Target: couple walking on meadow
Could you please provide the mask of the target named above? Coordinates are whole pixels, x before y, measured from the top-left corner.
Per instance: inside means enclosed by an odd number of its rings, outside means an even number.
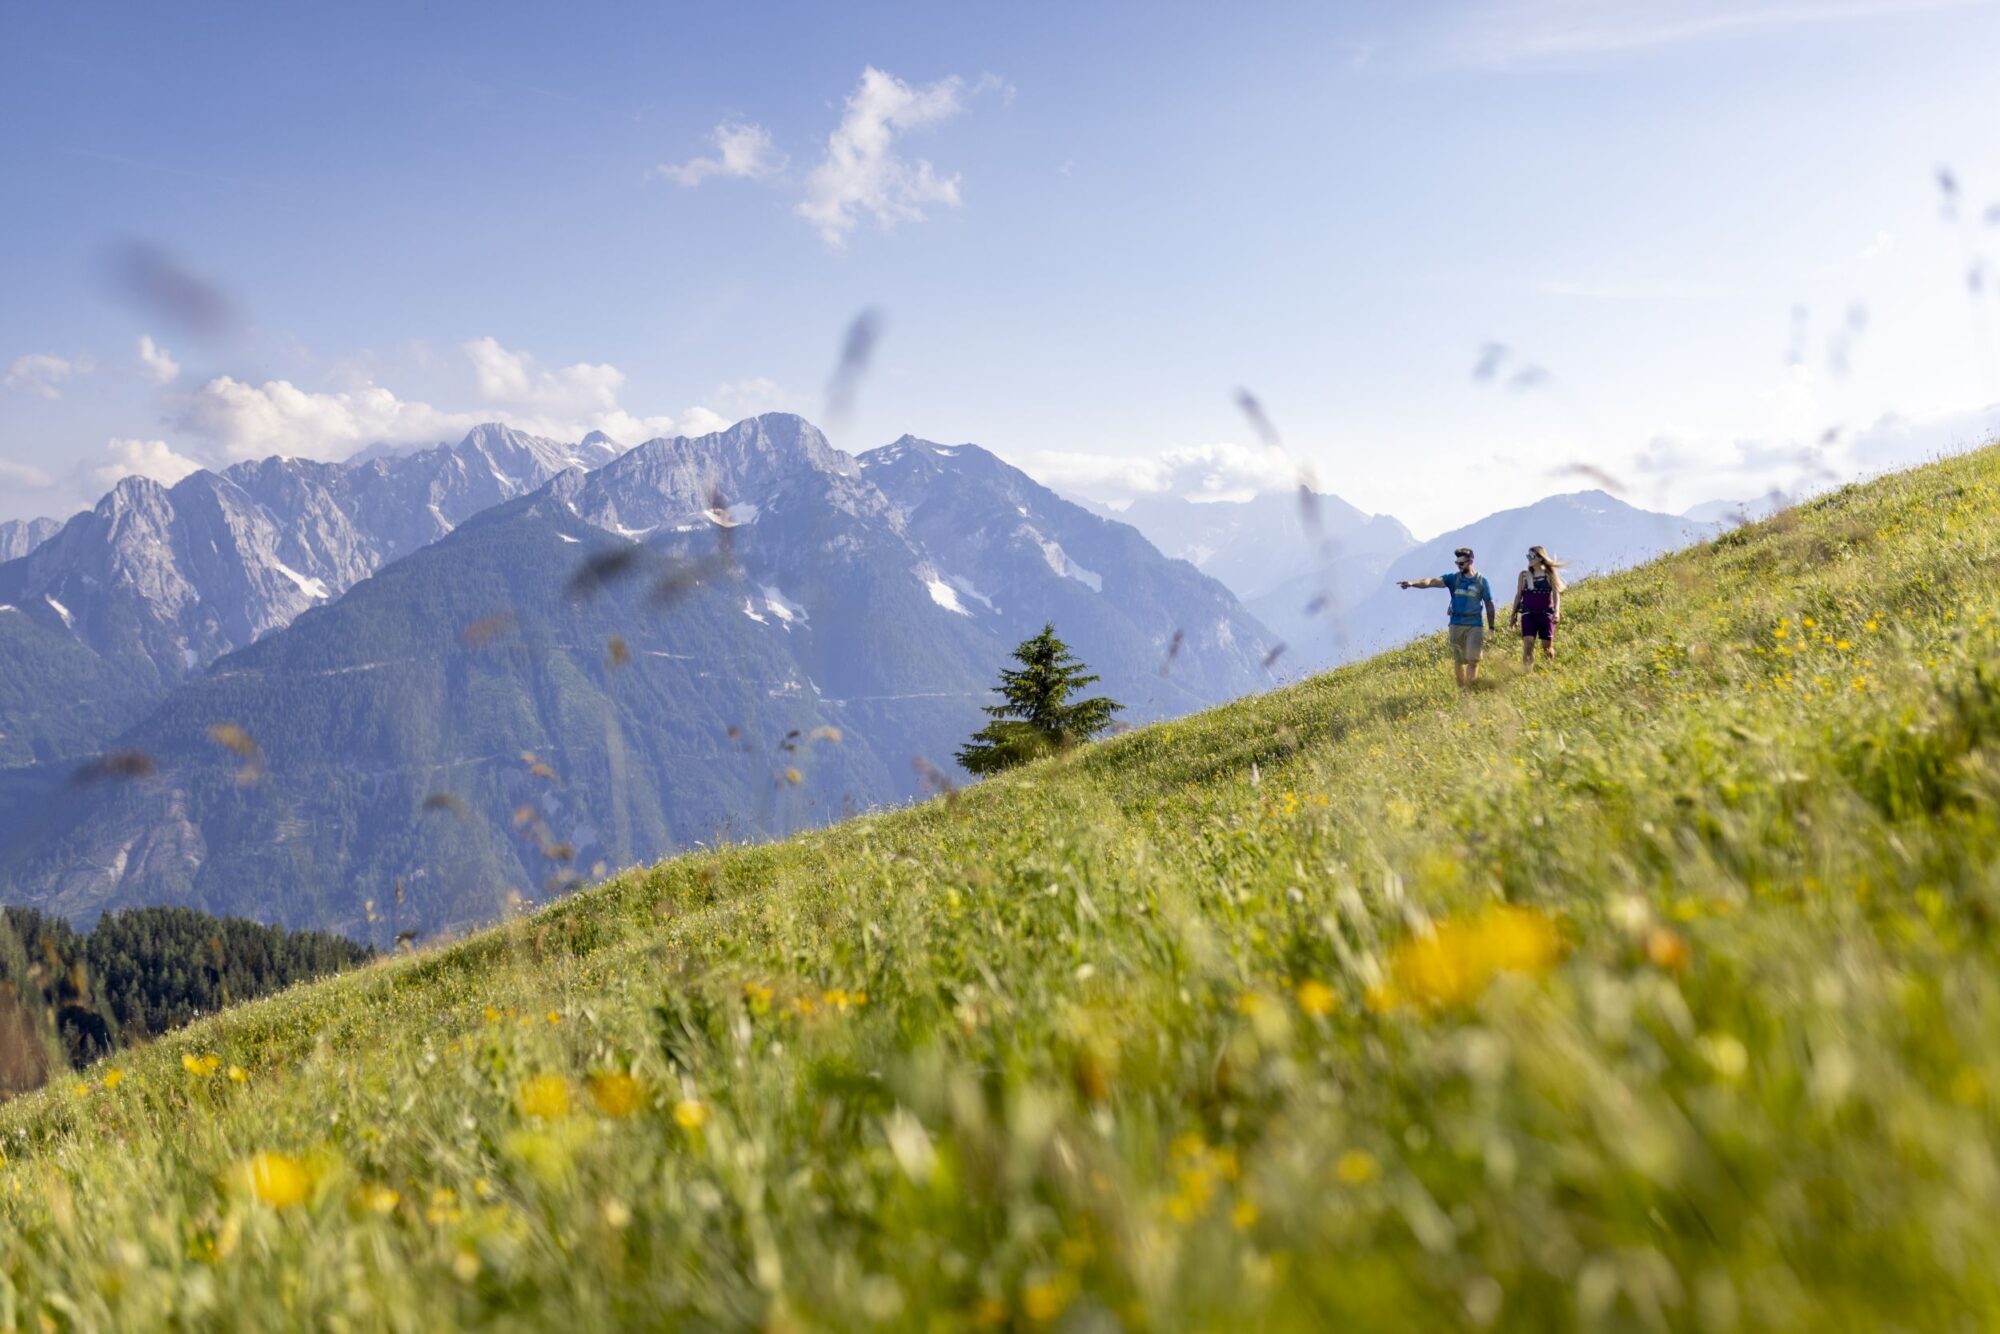
[[[1487,632],[1497,629],[1497,615],[1489,581],[1474,569],[1474,551],[1469,547],[1455,549],[1455,570],[1440,577],[1399,581],[1399,588],[1445,588],[1450,592],[1449,637],[1458,685],[1468,688],[1476,678]],[[1541,545],[1528,548],[1527,567],[1519,575],[1509,625],[1518,624],[1522,638],[1524,669],[1533,670],[1535,644],[1540,641],[1544,661],[1554,659],[1554,631],[1559,615],[1563,562],[1553,559]]]

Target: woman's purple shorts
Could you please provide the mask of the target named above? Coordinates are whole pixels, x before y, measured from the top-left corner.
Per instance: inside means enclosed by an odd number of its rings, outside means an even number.
[[[1537,639],[1553,642],[1554,620],[1551,614],[1544,612],[1526,612],[1521,619],[1521,634],[1524,639]]]

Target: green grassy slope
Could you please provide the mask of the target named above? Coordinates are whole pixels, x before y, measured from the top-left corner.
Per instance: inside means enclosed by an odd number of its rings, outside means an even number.
[[[2000,1320],[2000,968],[2000,667],[2000,454],[1991,450],[1836,495],[1712,545],[1573,590],[1558,670],[1456,697],[1436,640],[1207,714],[1136,732],[946,799],[780,843],[677,858],[463,943],[242,1007],[0,1113],[0,1322],[112,1329],[171,1320],[202,1327],[692,1324],[699,1327],[1409,1328],[1568,1324],[1702,1328],[1982,1327]]]

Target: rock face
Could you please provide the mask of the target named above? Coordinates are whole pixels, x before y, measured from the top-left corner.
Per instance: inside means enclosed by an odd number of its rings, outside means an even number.
[[[284,501],[302,577],[323,580],[333,596],[178,684],[112,743],[154,757],[157,773],[134,781],[61,786],[0,837],[0,882],[13,898],[82,919],[131,903],[180,903],[391,942],[396,932],[470,925],[614,867],[715,838],[773,835],[920,792],[976,727],[1010,649],[1052,619],[1137,722],[1223,700],[1262,685],[1270,637],[1220,584],[1160,554],[1133,530],[1060,499],[982,449],[905,440],[854,459],[798,417],[772,413],[707,437],[651,440],[594,467],[564,466],[536,490],[458,522],[440,501],[451,534],[385,563],[387,522],[355,523],[371,481],[314,479],[315,465],[258,465],[260,476],[217,478],[275,512],[285,487],[315,502]],[[255,740],[254,763],[210,739],[215,724],[230,723]],[[202,604],[155,593],[153,603],[198,618]]]
[[[130,692],[105,716],[127,718],[220,656],[290,623],[303,611],[331,600],[389,560],[425,545],[485,508],[536,489],[565,467],[596,466],[615,454],[608,445],[570,446],[490,425],[477,428],[458,444],[342,465],[280,458],[191,474],[170,488],[140,476],[121,480],[94,508],[76,516],[20,557],[0,565],[0,603],[53,635],[67,637],[96,657]],[[0,636],[0,672],[35,673]],[[56,693],[31,703],[37,713],[62,708],[67,701],[58,681]],[[74,735],[83,755],[107,736],[85,728]]]
[[[0,562],[12,560],[26,554],[62,528],[61,521],[45,518],[0,522]]]

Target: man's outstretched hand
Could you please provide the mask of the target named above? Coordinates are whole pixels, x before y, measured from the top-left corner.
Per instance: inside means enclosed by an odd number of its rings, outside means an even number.
[[[1398,588],[1406,590],[1411,587],[1410,581],[1405,580],[1403,581],[1398,581]]]

